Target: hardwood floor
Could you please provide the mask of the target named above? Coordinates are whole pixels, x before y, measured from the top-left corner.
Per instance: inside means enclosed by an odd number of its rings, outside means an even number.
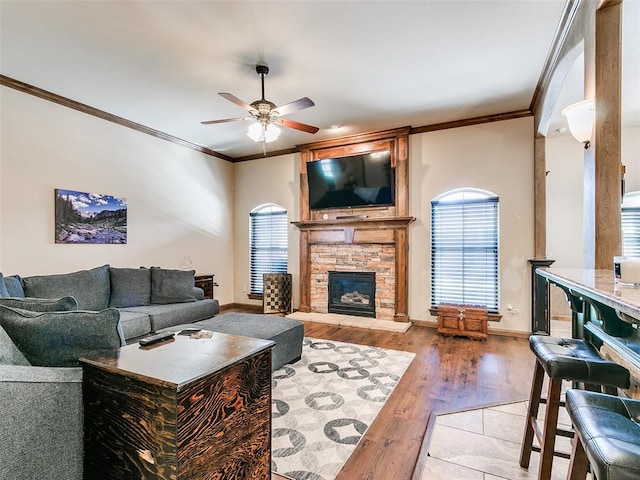
[[[413,327],[405,334],[305,322],[305,336],[414,352],[416,357],[375,420],[335,480],[420,480],[427,451],[421,447],[431,432],[430,420],[437,414],[492,404],[521,400],[528,398],[534,360],[526,339],[490,335],[486,342],[461,338],[439,336],[434,329]]]

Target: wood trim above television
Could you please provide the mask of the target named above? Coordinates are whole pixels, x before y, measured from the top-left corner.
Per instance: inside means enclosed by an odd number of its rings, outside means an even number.
[[[333,219],[344,214],[383,217],[408,217],[408,138],[411,128],[404,127],[396,129],[342,137],[298,146],[301,155],[300,176],[300,213],[302,222],[323,219],[325,214]],[[356,207],[352,208],[311,211],[309,201],[307,163],[325,158],[335,158],[346,157],[379,150],[389,150],[391,154],[391,161],[395,168],[395,205],[383,207]]]

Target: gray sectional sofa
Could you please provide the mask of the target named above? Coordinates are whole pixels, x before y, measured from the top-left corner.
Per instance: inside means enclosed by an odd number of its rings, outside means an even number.
[[[82,369],[77,366],[77,358],[87,351],[103,348],[112,348],[131,343],[157,330],[213,317],[219,312],[218,300],[204,299],[204,292],[194,286],[194,272],[154,268],[125,269],[105,266],[66,274],[24,277],[0,275],[0,430],[2,437],[0,452],[0,477],[21,480],[48,478],[60,480],[80,480],[82,476],[83,429],[82,400]],[[63,328],[65,335],[58,334]]]
[[[46,298],[51,299],[69,296],[75,298],[80,310],[99,311],[109,308],[116,308],[120,313],[120,320],[125,340],[129,343],[152,332],[177,324],[189,323],[211,317],[219,313],[219,305],[217,300],[204,300],[204,291],[194,286],[194,271],[170,270],[156,267],[146,268],[116,268],[105,265],[91,269],[64,274],[23,277],[3,277],[8,297]]]
[[[64,274],[24,277],[0,275],[0,432],[3,440],[0,449],[0,477],[21,480],[48,478],[59,480],[82,480],[83,434],[82,369],[78,366],[77,359],[94,350],[117,348],[137,341],[153,332],[196,327],[217,332],[274,340],[272,366],[274,370],[300,358],[304,329],[302,323],[292,319],[235,313],[220,315],[218,300],[204,299],[204,292],[194,286],[194,272],[157,268],[115,268],[105,265],[92,269]]]

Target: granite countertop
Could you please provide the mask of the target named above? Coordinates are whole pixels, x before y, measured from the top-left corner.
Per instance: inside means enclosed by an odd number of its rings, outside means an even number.
[[[564,286],[581,295],[592,298],[630,317],[640,324],[640,286],[616,283],[613,270],[576,269],[558,268],[540,268],[535,271],[550,281]]]

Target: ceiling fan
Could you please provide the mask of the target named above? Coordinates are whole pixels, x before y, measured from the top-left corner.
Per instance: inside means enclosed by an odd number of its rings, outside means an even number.
[[[264,79],[269,72],[268,66],[261,64],[256,64],[256,72],[261,76],[262,95],[261,99],[248,104],[230,93],[220,92],[219,95],[249,112],[249,116],[207,121],[200,122],[205,125],[253,119],[256,121],[249,128],[247,135],[255,141],[267,143],[279,138],[280,130],[277,125],[313,134],[317,132],[319,128],[289,119],[281,118],[283,116],[315,105],[313,101],[306,97],[301,98],[295,101],[279,106],[265,99]]]

